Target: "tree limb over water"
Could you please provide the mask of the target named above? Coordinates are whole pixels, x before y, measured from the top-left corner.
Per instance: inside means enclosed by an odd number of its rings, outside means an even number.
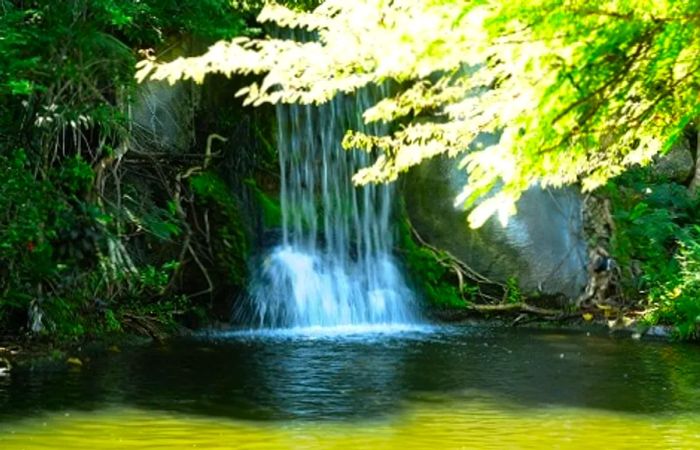
[[[357,184],[390,181],[422,160],[438,154],[461,155],[470,179],[458,201],[472,207],[469,224],[476,228],[495,214],[505,223],[523,192],[535,183],[550,188],[579,182],[585,192],[596,189],[632,165],[649,163],[654,155],[668,150],[683,130],[700,115],[700,1],[649,2],[644,0],[609,1],[517,0],[513,1],[405,0],[391,2],[328,0],[311,13],[296,12],[275,4],[267,5],[258,21],[311,30],[318,39],[302,43],[285,38],[240,39],[217,43],[202,57],[179,59],[165,65],[146,59],[139,64],[138,79],[203,79],[206,73],[265,74],[264,79],[238,92],[250,103],[323,103],[340,92],[349,93],[367,85],[393,80],[401,86],[394,95],[379,101],[364,112],[365,122],[383,121],[401,123],[388,137],[350,131],[343,145],[380,153],[373,165],[355,174]],[[481,149],[470,144],[483,131],[502,135],[498,143]]]

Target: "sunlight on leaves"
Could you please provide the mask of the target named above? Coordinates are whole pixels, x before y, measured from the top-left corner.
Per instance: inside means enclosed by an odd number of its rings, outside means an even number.
[[[584,191],[594,190],[633,165],[650,163],[652,157],[670,147],[682,128],[700,115],[700,2],[627,0],[477,0],[400,0],[389,2],[378,0],[328,0],[312,12],[298,12],[273,3],[266,6],[258,18],[260,22],[309,31],[304,43],[286,37],[282,30],[262,39],[242,38],[215,44],[203,56],[176,60],[167,64],[146,60],[139,63],[137,78],[165,80],[191,79],[201,83],[207,73],[260,74],[263,78],[238,92],[247,104],[280,103],[323,104],[339,92],[351,93],[365,86],[394,80],[394,93],[367,108],[363,116],[366,122],[392,122],[398,125],[389,136],[375,136],[350,130],[343,146],[376,152],[375,163],[357,172],[355,183],[390,182],[425,159],[444,154],[452,156],[468,153],[464,168],[469,171],[469,184],[458,201],[471,209],[470,226],[479,226],[495,214],[504,223],[523,191],[535,185],[555,187],[578,182]],[[499,144],[475,150],[474,139],[482,132],[500,134]]]

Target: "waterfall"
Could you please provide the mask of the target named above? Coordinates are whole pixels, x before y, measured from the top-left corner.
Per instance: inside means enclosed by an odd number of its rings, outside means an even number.
[[[352,175],[360,168],[370,163],[370,155],[361,151],[346,151],[341,146],[342,137],[347,129],[365,129],[360,115],[370,104],[373,93],[367,89],[353,96],[340,96],[321,106],[297,105],[277,105],[278,146],[280,159],[282,227],[281,243],[265,256],[256,270],[249,290],[251,302],[248,309],[248,322],[259,328],[326,327],[387,324],[408,324],[416,321],[413,297],[392,255],[392,213],[394,185],[388,184],[354,187],[351,181]],[[376,128],[368,131],[381,132]]]

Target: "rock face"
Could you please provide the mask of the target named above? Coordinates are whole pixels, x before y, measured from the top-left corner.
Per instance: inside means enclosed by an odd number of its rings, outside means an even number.
[[[195,111],[199,101],[201,86],[189,81],[179,81],[172,85],[165,81],[146,80],[138,85],[135,93],[130,99],[129,109],[132,123],[132,148],[144,152],[154,151],[180,153],[190,150],[195,141]],[[204,44],[191,38],[180,38],[168,42],[167,49],[159,54],[159,59],[169,61],[181,56],[189,56],[198,52]]]
[[[410,172],[404,190],[409,218],[416,229],[427,242],[450,253],[480,273],[502,283],[512,277],[517,278],[521,290],[527,294],[563,295],[573,300],[584,290],[587,280],[587,247],[582,231],[581,196],[576,189],[545,190],[534,188],[526,192],[517,205],[518,212],[504,229],[497,220],[491,219],[478,230],[469,229],[467,222],[467,213],[463,208],[454,206],[453,202],[467,181],[466,172],[458,168],[458,159],[439,157],[424,162]]]
[[[194,106],[197,87],[188,82],[179,82],[172,86],[164,81],[147,81],[139,85],[136,94],[136,100],[132,105],[131,109],[134,139],[132,145],[138,146],[145,150],[151,148],[175,152],[185,152],[191,147],[194,141]]]
[[[695,162],[690,149],[690,142],[684,137],[679,139],[677,143],[664,155],[658,156],[654,162],[654,169],[653,174],[659,179],[673,181],[679,183],[685,182],[691,176]]]

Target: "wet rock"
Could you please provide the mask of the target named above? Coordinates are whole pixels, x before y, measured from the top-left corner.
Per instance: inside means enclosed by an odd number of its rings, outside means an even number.
[[[671,332],[670,328],[662,326],[652,326],[647,329],[644,335],[648,337],[664,338],[668,338],[671,336]]]
[[[406,179],[405,194],[408,215],[415,228],[429,244],[447,251],[478,272],[500,282],[516,277],[523,292],[529,294],[562,295],[571,299],[575,298],[584,290],[587,280],[587,248],[582,229],[581,196],[576,189],[543,190],[535,187],[526,192],[517,205],[518,211],[505,228],[493,218],[478,230],[469,229],[467,222],[467,211],[454,205],[454,200],[467,181],[467,174],[458,167],[459,159],[438,157],[424,162],[412,170]]]
[[[658,157],[655,162],[653,174],[660,179],[674,181],[680,183],[685,182],[691,175],[695,163],[690,148],[690,144],[687,139],[681,138],[666,154]]]

